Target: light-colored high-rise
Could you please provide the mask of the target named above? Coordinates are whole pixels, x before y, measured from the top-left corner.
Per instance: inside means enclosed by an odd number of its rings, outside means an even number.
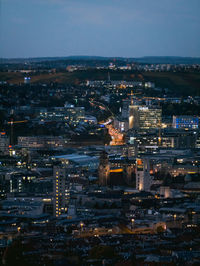
[[[162,111],[160,108],[151,106],[144,106],[134,105],[134,104],[129,106],[129,129],[142,129],[159,128],[162,118]]]

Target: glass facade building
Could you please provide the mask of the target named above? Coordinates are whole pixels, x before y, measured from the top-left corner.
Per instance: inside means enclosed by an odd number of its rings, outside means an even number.
[[[199,125],[199,117],[193,116],[173,116],[173,122],[172,124],[173,128],[183,128],[194,129],[198,129]]]

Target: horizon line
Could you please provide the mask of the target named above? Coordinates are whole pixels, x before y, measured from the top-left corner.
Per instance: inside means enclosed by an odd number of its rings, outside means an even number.
[[[149,55],[134,57],[136,56],[131,57],[117,56],[109,56],[91,55],[70,55],[66,56],[45,56],[21,57],[0,57],[0,60],[5,60],[20,59],[24,60],[27,59],[31,59],[48,58],[62,58],[79,57],[93,57],[102,58],[113,59],[117,58],[122,59],[132,59],[149,58],[155,57],[162,58],[187,58],[200,59],[200,56],[183,56],[169,55],[163,56],[165,55]]]

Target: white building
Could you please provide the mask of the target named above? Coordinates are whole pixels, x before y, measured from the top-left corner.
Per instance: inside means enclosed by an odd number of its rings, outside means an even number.
[[[137,159],[136,162],[136,189],[140,190],[141,191],[150,191],[150,189],[152,182],[152,178],[150,174],[150,167],[149,160],[145,158],[143,159]]]

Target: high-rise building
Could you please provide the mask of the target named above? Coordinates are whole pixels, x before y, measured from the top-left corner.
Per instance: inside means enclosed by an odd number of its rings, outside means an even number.
[[[160,108],[151,106],[150,107],[146,107],[146,106],[144,107],[139,107],[139,125],[141,129],[158,128],[160,127],[160,125],[162,117],[162,110]]]
[[[139,117],[138,106],[136,105],[130,105],[129,108],[129,129],[139,129]]]
[[[54,202],[54,216],[58,217],[59,216],[67,212],[67,205],[68,193],[66,187],[66,168],[62,168],[61,166],[54,166],[53,173],[53,178],[54,178],[53,182]]]
[[[124,101],[123,99],[123,103],[121,113],[121,117],[124,119],[128,119],[129,114],[129,110],[130,100],[129,99],[125,99]]]
[[[129,129],[142,129],[159,128],[162,118],[162,112],[161,108],[156,107],[152,106],[142,106],[131,104],[129,107]]]
[[[152,182],[152,177],[150,175],[150,167],[149,160],[145,158],[143,159],[137,159],[136,162],[136,189],[140,190],[141,191],[150,191],[150,189]]]

